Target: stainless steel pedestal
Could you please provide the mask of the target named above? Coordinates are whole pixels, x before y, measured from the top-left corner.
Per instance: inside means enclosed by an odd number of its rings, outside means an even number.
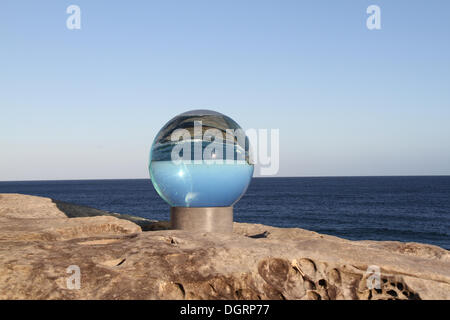
[[[233,207],[198,207],[194,208],[182,207],[171,207],[170,214],[171,228],[174,229],[198,232],[232,233],[233,227]]]

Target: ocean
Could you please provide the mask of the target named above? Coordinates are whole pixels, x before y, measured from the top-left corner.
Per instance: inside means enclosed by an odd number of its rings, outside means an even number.
[[[410,177],[326,177],[282,178],[254,178],[246,194],[235,206],[235,221],[239,222],[258,223],[281,227],[297,227],[353,240],[390,240],[427,243],[450,249],[450,175]],[[58,181],[0,182],[0,193],[18,193],[42,196],[113,212],[129,214],[157,220],[169,220],[169,207],[157,194],[149,179],[136,179],[132,180],[80,180]]]

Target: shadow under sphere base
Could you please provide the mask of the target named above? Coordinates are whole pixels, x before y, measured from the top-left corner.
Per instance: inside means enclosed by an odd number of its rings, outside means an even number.
[[[184,230],[188,231],[203,232],[232,233],[233,229],[233,206],[227,207],[171,207],[170,213],[171,229]]]

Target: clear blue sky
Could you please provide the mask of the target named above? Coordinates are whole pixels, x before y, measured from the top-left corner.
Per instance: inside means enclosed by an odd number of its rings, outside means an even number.
[[[245,128],[280,128],[280,176],[405,175],[450,174],[450,1],[312,0],[276,0],[103,1],[71,0],[43,1],[1,0],[0,8],[0,180],[115,178],[147,178],[148,152],[155,134],[168,119],[188,109],[209,108],[229,115]],[[366,27],[366,8],[372,4],[381,6],[381,30],[369,31]],[[81,30],[68,30],[66,9],[71,3],[81,7]]]

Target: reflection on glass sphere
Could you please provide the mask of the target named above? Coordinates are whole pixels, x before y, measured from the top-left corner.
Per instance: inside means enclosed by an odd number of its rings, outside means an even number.
[[[158,133],[151,148],[149,169],[152,182],[159,195],[172,207],[214,207],[231,206],[239,200],[245,192],[251,180],[253,173],[253,164],[250,156],[248,139],[238,124],[230,118],[217,112],[206,110],[194,110],[179,115],[168,122]]]

